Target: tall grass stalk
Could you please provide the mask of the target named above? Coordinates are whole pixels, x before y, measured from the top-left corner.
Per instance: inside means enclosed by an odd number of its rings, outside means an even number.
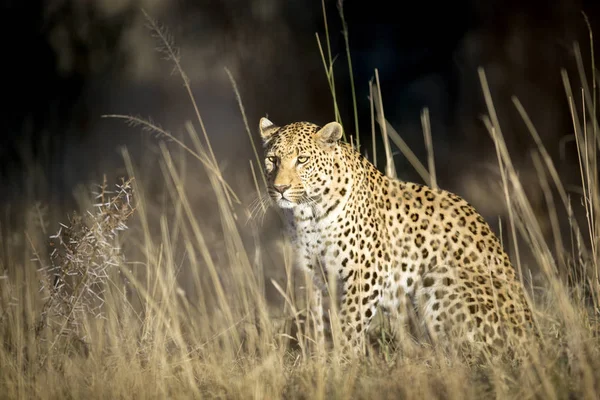
[[[397,177],[388,134],[388,125],[385,116],[382,97],[378,71],[376,68],[375,73],[375,81],[377,90],[375,99],[376,99],[375,103],[377,112],[377,120],[380,127],[383,140],[386,159],[385,174],[392,179]]]
[[[315,35],[328,82],[333,102],[335,121],[342,124],[340,112],[338,106],[335,82],[333,69],[335,60],[332,56],[331,50],[328,21],[325,4],[325,0],[322,0],[322,10],[324,22],[325,36],[325,41],[327,48],[327,55],[324,51],[318,33],[315,33]],[[344,131],[344,140],[347,140]]]
[[[349,37],[349,32],[347,24],[345,18],[343,10],[343,6],[344,0],[338,0],[337,5],[340,18],[342,25],[342,32],[344,39],[344,45],[346,52],[351,90],[354,120],[354,130],[356,141],[356,149],[360,152],[360,136],[358,114],[358,110],[357,106],[355,85],[354,80],[354,74],[352,64],[352,59],[350,50]]]

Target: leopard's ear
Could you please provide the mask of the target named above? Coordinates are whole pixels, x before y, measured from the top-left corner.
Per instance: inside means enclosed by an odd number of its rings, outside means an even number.
[[[272,136],[278,129],[279,127],[277,126],[267,118],[264,117],[260,119],[259,123],[259,127],[260,133],[264,143],[268,142]]]
[[[343,132],[343,127],[337,122],[330,122],[324,126],[314,134],[314,139],[321,144],[330,145],[334,144],[342,138]]]

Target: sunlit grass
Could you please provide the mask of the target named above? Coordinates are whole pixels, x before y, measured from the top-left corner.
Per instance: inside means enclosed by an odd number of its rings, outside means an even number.
[[[73,283],[68,291],[53,289],[54,277],[46,249],[49,236],[44,223],[51,211],[32,204],[18,228],[2,230],[0,297],[0,398],[215,398],[457,398],[596,398],[600,379],[598,300],[600,296],[599,265],[600,199],[597,164],[599,136],[595,99],[597,89],[580,76],[582,94],[595,103],[578,111],[570,78],[564,75],[566,93],[571,107],[583,185],[581,199],[567,196],[554,167],[518,99],[514,102],[538,144],[540,179],[550,200],[555,189],[560,199],[549,203],[551,221],[564,214],[572,220],[570,233],[555,228],[553,243],[546,243],[503,142],[502,123],[496,117],[483,69],[479,71],[489,116],[484,121],[497,148],[502,183],[509,212],[508,229],[513,243],[522,238],[536,258],[541,287],[531,287],[531,279],[518,260],[513,260],[527,288],[545,348],[521,366],[502,362],[468,365],[423,343],[410,348],[392,338],[382,317],[371,332],[369,355],[359,362],[341,364],[335,346],[320,358],[313,353],[313,335],[306,317],[307,292],[302,288],[311,283],[292,270],[290,248],[281,240],[270,242],[260,238],[267,233],[248,200],[261,194],[240,194],[238,190],[260,190],[262,177],[255,177],[253,184],[237,189],[225,181],[195,105],[199,135],[191,122],[186,124],[187,137],[182,139],[139,117],[119,116],[134,125],[153,132],[170,143],[160,143],[160,178],[145,176],[125,149],[123,155],[131,183],[131,214],[124,218],[110,245],[95,236],[93,242],[85,233],[106,223],[107,215],[119,215],[119,206],[95,214],[93,197],[80,214],[87,215],[85,229],[76,230],[70,239],[72,246],[91,244],[95,257],[54,259],[61,279],[68,277]],[[83,287],[97,295],[97,307],[58,312],[59,329],[38,328],[49,300],[89,306]],[[423,180],[436,185],[432,145],[427,116],[423,114],[428,170],[419,162]],[[199,184],[209,199],[205,208],[194,207],[190,195]],[[167,196],[159,200],[148,188],[159,179]],[[587,220],[578,222],[571,218],[573,207],[584,206]],[[171,42],[162,36],[169,59],[179,65]],[[207,179],[199,183],[189,170],[202,168]],[[191,101],[195,103],[186,75],[179,69]],[[382,108],[378,108],[378,123],[387,127]],[[103,273],[90,280],[85,278],[100,268]],[[239,168],[251,168],[247,162],[239,162]],[[263,209],[274,216],[277,210]]]

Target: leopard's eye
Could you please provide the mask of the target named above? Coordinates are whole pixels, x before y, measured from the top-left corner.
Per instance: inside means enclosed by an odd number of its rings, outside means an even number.
[[[278,160],[276,156],[269,156],[268,155],[267,160],[270,162],[274,164],[277,164],[277,160]]]
[[[301,164],[305,163],[308,159],[308,157],[306,156],[299,156],[297,159],[297,163],[300,164]]]

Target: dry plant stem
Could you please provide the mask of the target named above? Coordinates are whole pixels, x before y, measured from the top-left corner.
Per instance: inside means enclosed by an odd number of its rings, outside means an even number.
[[[590,42],[590,54],[591,58],[592,78],[592,93],[593,97],[592,106],[593,104],[591,115],[594,121],[593,131],[595,136],[598,132],[597,109],[597,89],[596,70],[595,57],[594,44],[593,33],[589,19],[586,13],[582,11],[582,14],[588,30]],[[585,86],[589,87],[589,86],[586,80],[584,87]],[[599,143],[599,149],[600,147],[600,141]]]
[[[344,16],[343,9],[343,4],[344,0],[338,0],[337,4],[340,17],[342,25],[342,31],[344,39],[346,54],[348,62],[348,66],[351,89],[353,109],[354,113],[354,119],[356,142],[356,149],[360,152],[360,140],[359,129],[358,114],[355,87],[351,55],[350,51],[349,40],[349,33],[346,21]]]
[[[179,355],[182,359],[186,357],[186,352],[187,346],[183,337],[180,326],[172,317],[178,315],[184,317],[186,316],[180,310],[178,301],[173,301],[169,302],[162,302],[158,305],[160,314],[166,317],[163,321],[163,325],[169,338],[173,341],[179,351]],[[158,281],[160,292],[160,298],[167,299],[176,297],[177,282],[176,279],[177,270],[172,268],[162,268],[158,271],[159,277]],[[165,266],[169,265],[174,266],[172,242],[169,236],[169,230],[166,218],[163,215],[160,220],[160,225]],[[193,377],[188,372],[186,375],[190,383],[193,383]]]
[[[172,160],[168,151],[161,143],[161,151],[171,177],[177,190],[189,222],[191,226],[194,237],[203,257],[203,260],[207,267],[217,294],[217,297],[223,307],[223,312],[229,324],[233,324],[234,320],[232,312],[226,300],[227,298],[219,278],[218,272],[210,254],[210,252],[201,229],[194,217],[194,213],[189,203],[181,181],[176,170],[174,169]],[[239,344],[239,338],[235,338],[235,342]]]
[[[152,122],[141,118],[128,115],[110,114],[107,115],[103,115],[104,118],[113,118],[122,119],[132,126],[141,126],[143,130],[156,133],[172,141],[184,149],[195,158],[199,160],[208,170],[218,176],[222,185],[227,189],[228,193],[232,196],[236,203],[241,204],[240,200],[227,182],[223,179],[217,166],[204,154],[197,153],[180,140],[167,131]]]
[[[570,108],[577,148],[579,165],[583,191],[584,206],[586,211],[586,216],[588,224],[588,234],[591,240],[590,244],[591,248],[592,258],[594,262],[595,270],[598,271],[597,261],[598,255],[596,247],[597,245],[594,240],[594,231],[593,229],[595,216],[593,215],[592,196],[599,194],[590,192],[590,181],[586,178],[589,176],[588,171],[588,155],[589,147],[580,122],[575,109],[573,93],[567,73],[563,69],[562,73],[563,81]],[[596,166],[591,167],[595,169]]]
[[[297,328],[298,332],[302,332],[302,326],[298,318],[296,303],[295,282],[295,275],[296,269],[294,269],[293,260],[293,249],[286,240],[281,244],[281,248],[283,255],[283,266],[284,266],[286,286],[284,299],[290,299],[292,307],[286,300],[283,305],[283,311],[284,315],[289,315],[291,313]],[[281,292],[280,287],[277,291]],[[300,340],[300,337],[296,339]]]
[[[502,174],[502,178],[507,208],[509,214],[509,218],[513,243],[515,247],[517,270],[521,284],[523,284],[523,278],[520,257],[520,253],[518,248],[513,211],[508,190],[508,183],[503,165],[507,161],[502,158],[502,154],[507,154],[502,138],[499,121],[492,101],[491,94],[485,73],[482,67],[478,67],[478,72],[486,104],[490,118],[489,123],[487,127],[494,141],[497,152],[500,170]],[[518,181],[512,183],[519,184]]]
[[[421,178],[425,184],[430,185],[430,178],[429,173],[427,169],[410,148],[400,135],[387,120],[385,121],[386,127],[386,131],[389,137],[392,141],[400,150],[410,164],[415,170]]]
[[[512,239],[515,246],[515,256],[517,260],[517,273],[522,286],[525,287],[520,261],[520,255],[516,232],[517,223],[525,239],[530,243],[535,256],[549,281],[554,285],[553,289],[557,293],[563,290],[556,276],[556,268],[554,260],[544,240],[535,216],[532,211],[513,166],[509,155],[499,126],[494,126],[492,120],[486,116],[483,121],[495,143],[499,166],[501,174],[505,199],[509,216],[509,223]],[[492,116],[494,111],[489,88],[483,69],[479,68],[480,77],[489,112]],[[525,298],[530,308],[534,309],[531,296],[528,292],[524,291]],[[522,215],[517,220],[513,207],[517,207]],[[544,340],[539,332],[537,323],[533,329],[537,332],[543,344]],[[513,193],[509,194],[510,187],[514,187]],[[534,321],[538,318],[534,317]]]
[[[539,178],[539,182],[542,189],[549,212],[549,217],[554,240],[555,249],[559,262],[564,262],[564,250],[557,212],[556,211],[556,207],[549,182],[544,170],[544,165],[538,152],[533,152],[532,155],[533,162]]]
[[[595,209],[600,211],[600,178],[598,168],[594,167],[598,165],[598,151],[595,150],[596,146],[599,151],[600,149],[600,135],[598,123],[597,83],[594,44],[593,32],[588,18],[584,11],[582,13],[589,33],[592,79],[592,111],[589,116],[592,120],[592,134],[595,139],[591,141],[594,151],[591,151],[592,158],[590,166],[592,166],[593,178],[593,187],[597,189],[594,197],[593,195],[593,200],[595,203]],[[600,212],[596,212],[597,217],[595,235],[600,241]],[[586,79],[584,87],[589,87],[589,84]],[[595,255],[596,259],[600,257],[600,252]]]
[[[392,178],[396,178],[396,172],[388,136],[387,131],[387,125],[386,123],[383,105],[378,71],[379,70],[375,69],[375,75],[377,90],[377,98],[376,107],[378,110],[378,120],[383,138],[384,148],[386,156],[386,164],[385,171],[387,176]]]
[[[330,88],[332,93],[334,105],[336,121],[341,123],[341,117],[337,103],[336,97],[336,93],[335,82],[333,71],[334,60],[332,57],[328,24],[325,4],[325,0],[322,0],[322,10],[325,32],[325,36],[327,48],[327,75],[330,81]],[[325,65],[325,58],[322,59]],[[319,41],[319,49],[321,47]],[[321,53],[323,55],[322,50]]]
[[[557,308],[566,326],[576,326],[578,318],[565,289],[556,275],[556,266],[549,250],[541,235],[534,215],[509,157],[498,123],[484,71],[480,68],[479,73],[485,98],[491,118],[483,118],[486,125],[496,144],[508,207],[513,239],[515,242],[516,236],[514,225],[517,220],[511,208],[516,205],[523,214],[522,219],[526,221],[528,230],[526,238],[531,240],[532,248],[546,279],[550,286],[551,292],[558,304]],[[585,348],[579,333],[574,332],[567,337],[574,353],[585,358]],[[514,190],[513,194],[508,196],[509,181]],[[527,300],[531,303],[529,293],[525,292]],[[521,271],[519,270],[520,279],[522,279]]]
[[[572,226],[578,237],[581,237],[581,231],[577,221],[574,217],[567,193],[561,181],[557,170],[547,150],[542,141],[540,136],[521,103],[517,98],[513,96],[512,100],[516,108],[533,138],[536,144],[538,150],[552,178],[554,186],[558,191],[560,197],[564,207],[567,212],[569,220],[572,221]]]
[[[341,117],[337,103],[335,88],[333,69],[333,61],[328,65],[325,57],[320,39],[317,32],[315,34],[316,38],[321,57],[330,89],[332,95],[334,111],[335,119],[337,122],[341,123]],[[344,140],[346,140],[346,136],[344,131]],[[328,36],[326,41],[329,41]]]
[[[180,57],[172,42],[172,40],[166,31],[158,25],[156,21],[152,18],[143,10],[142,11],[151,28],[155,33],[156,37],[158,37],[164,46],[164,52],[167,56],[167,59],[174,63],[176,69],[184,84],[190,101],[193,106],[196,116],[205,140],[207,144],[213,165],[218,168],[218,164],[210,143],[207,132],[206,130],[194,96],[191,89],[189,78],[181,66]]]
[[[192,104],[205,141],[208,148],[207,164],[211,166],[221,183],[226,189],[228,200],[230,203],[229,195],[234,196],[236,202],[239,204],[239,200],[228,184],[224,181],[210,142],[207,131],[204,124],[196,101],[192,91],[189,78],[181,66],[180,57],[173,43],[172,39],[164,29],[143,10],[142,11],[151,29],[164,47],[160,49],[175,66],[175,68],[182,80],[191,103]],[[173,140],[176,138],[161,129],[156,129],[157,127],[150,123],[145,124],[155,131],[163,134]],[[174,140],[181,146],[185,148],[180,141]],[[147,122],[138,119],[137,123]]]
[[[377,151],[376,142],[375,119],[374,102],[373,87],[373,83],[370,79],[369,86],[369,93],[370,115],[371,124],[372,144],[372,149],[373,153],[372,160],[375,167],[377,168]]]
[[[237,255],[230,258],[231,265],[238,266],[237,271],[240,271],[243,277],[241,281],[247,283],[245,288],[250,291],[250,295],[251,305],[248,301],[248,296],[242,296],[242,300],[246,314],[258,310],[259,323],[263,332],[269,332],[267,321],[266,306],[264,299],[262,287],[264,287],[262,266],[257,265],[256,270],[252,267],[235,222],[237,217],[231,206],[230,200],[226,202],[227,193],[213,174],[209,174],[209,178],[217,199],[217,203],[221,212],[221,220],[224,231],[229,233],[225,236],[228,251],[227,255]],[[203,150],[202,145],[195,134],[192,126],[188,123],[187,127],[193,142],[196,146],[197,152],[202,153]],[[229,201],[229,207],[223,206]]]
[[[381,94],[378,84],[377,85],[377,91],[378,95],[370,96],[373,102],[377,113],[377,120],[381,127],[384,145],[384,149],[386,153],[386,172],[390,165],[390,160],[394,175],[394,178],[396,173],[389,143],[389,139],[391,139],[419,175],[427,185],[430,185],[430,178],[429,173],[425,167],[406,143],[387,120],[386,121],[383,112]],[[372,128],[374,133],[374,118],[372,118]],[[371,83],[371,95],[373,85]],[[378,75],[376,69],[376,78]],[[372,143],[375,143],[374,138]]]
[[[211,179],[214,177],[223,186],[225,199],[226,199],[227,203],[232,211],[233,213],[233,204],[232,200],[231,195],[233,195],[237,204],[241,204],[241,202],[235,193],[232,191],[227,190],[226,186],[227,185],[218,166],[214,165],[213,168],[209,171],[209,178]],[[202,144],[193,125],[190,121],[186,121],[185,126],[186,130],[196,149],[196,154],[206,154],[206,150]]]
[[[176,249],[180,239],[182,229],[184,229],[184,224],[181,217],[183,212],[181,204],[177,201],[173,201],[174,206],[173,215],[174,222],[171,227],[169,234],[170,246],[175,249]],[[178,168],[182,181],[187,181],[188,172],[187,163],[185,155],[185,150],[177,147],[178,153],[174,158],[179,163]],[[174,193],[168,193],[172,201],[174,197]],[[163,214],[160,218],[164,218]]]
[[[582,183],[585,196],[586,208],[588,219],[588,224],[590,232],[590,237],[594,238],[595,229],[594,210],[594,204],[591,191],[593,183],[590,174],[590,169],[595,170],[595,168],[589,168],[590,164],[590,146],[591,144],[588,138],[587,120],[585,110],[585,101],[584,90],[582,87],[581,91],[581,95],[583,107],[582,115],[583,123],[583,128],[582,137],[580,140],[579,135],[575,135],[577,145],[579,149],[583,148],[583,156],[580,155],[580,162],[582,165],[585,172],[585,176],[582,176]],[[592,239],[592,251],[595,255],[594,247],[596,242]],[[578,154],[582,154],[580,150]]]
[[[259,167],[260,174],[263,180],[264,188],[266,188],[267,184],[263,168],[262,157],[260,157],[256,148],[249,125],[241,97],[236,83],[229,69],[225,67],[225,70],[229,78],[233,88],[243,120],[246,131],[257,163]]]
[[[495,143],[497,156],[502,179],[502,186],[509,215],[509,224],[513,242],[516,240],[516,228],[518,228],[531,247],[535,250],[534,255],[540,264],[546,268],[550,268],[549,274],[556,272],[555,262],[544,241],[539,224],[532,211],[530,205],[511,163],[509,156],[505,152],[503,138],[496,130],[489,118],[485,117],[484,123]],[[519,263],[520,258],[520,253],[518,243],[515,243],[515,255]],[[516,269],[522,280],[522,271]],[[520,218],[516,218],[517,214]]]
[[[170,172],[165,162],[160,162],[160,166],[164,179],[166,185],[168,189],[167,192],[171,199],[172,204],[174,204],[176,209],[175,218],[175,224],[181,227],[183,237],[186,251],[186,254],[190,261],[189,265],[193,266],[198,265],[193,247],[193,246],[188,239],[191,235],[190,230],[185,222],[184,224],[185,219],[183,206],[181,202],[174,182],[171,178]],[[197,293],[202,293],[202,288],[201,279],[199,273],[199,268],[191,268],[195,289]],[[205,302],[201,302],[200,308],[203,313],[207,313],[207,308]],[[173,244],[172,247],[176,247]]]
[[[427,152],[428,164],[429,186],[435,189],[438,188],[436,176],[435,167],[433,147],[431,131],[431,126],[428,108],[424,108],[421,114],[421,121],[423,129],[425,144]]]
[[[138,195],[137,202],[138,215],[141,216],[139,220],[142,226],[142,230],[144,237],[143,239],[144,253],[146,257],[145,265],[150,265],[150,260],[154,250],[154,244],[150,232],[148,218],[147,220],[148,211],[147,204],[144,193],[146,193],[140,182],[135,179],[132,183],[134,190]],[[121,152],[128,175],[131,177],[137,176],[133,164],[130,153],[125,148],[121,148]],[[150,287],[150,276],[147,275],[146,287]]]
[[[236,218],[234,214],[227,208],[223,206],[226,203],[223,201],[224,193],[221,189],[216,179],[212,177],[211,181],[216,195],[221,213],[221,220],[224,231],[229,233],[225,236],[227,247],[227,253],[229,256],[229,264],[234,266],[234,272],[240,275],[239,281],[244,283],[244,289],[248,295],[241,296],[244,312],[252,312],[258,309],[260,312],[260,322],[264,330],[266,318],[264,298],[259,288],[263,286],[262,281],[263,277],[260,273],[260,269],[254,270],[244,246],[235,222]]]
[[[578,156],[583,192],[583,202],[586,214],[590,244],[592,262],[594,267],[594,277],[593,286],[599,289],[600,285],[598,259],[600,256],[597,240],[597,230],[600,217],[598,217],[600,207],[597,206],[598,202],[597,197],[600,196],[600,188],[598,187],[597,178],[590,179],[590,170],[594,171],[594,177],[597,173],[597,166],[595,146],[591,146],[586,133],[586,129],[582,128],[581,124],[577,115],[573,101],[573,94],[568,76],[563,70],[563,80],[570,107],[577,147]],[[585,102],[583,106],[584,127],[585,127]],[[590,152],[595,155],[590,157]],[[584,86],[588,85],[584,80]]]
[[[288,295],[289,291],[288,289],[284,290],[274,279],[271,279],[271,283],[279,293],[285,300],[285,304],[289,309],[293,317],[299,333],[296,339],[298,344],[301,349],[303,359],[307,359],[306,345],[303,339],[306,336],[301,332],[303,332],[302,327],[303,325],[299,318],[302,313],[296,309],[295,302]]]
[[[591,43],[592,47],[591,53],[592,57],[592,83],[593,89],[591,93],[589,87],[580,49],[578,42],[574,42],[574,47],[575,61],[576,59],[578,73],[581,83],[581,89],[585,100],[582,114],[585,115],[585,111],[587,110],[588,115],[592,116],[593,121],[593,125],[592,129],[595,137],[597,146],[600,148],[600,135],[598,135],[597,107],[596,98],[596,81],[595,77],[596,71],[594,61],[593,42]],[[593,40],[593,38],[590,30],[590,39]]]
[[[41,268],[46,274],[48,296],[35,329],[36,337],[40,337],[45,327],[54,321],[59,321],[59,327],[48,349],[48,353],[42,357],[41,365],[45,365],[47,359],[65,333],[74,339],[85,345],[85,330],[83,326],[87,314],[97,318],[102,316],[102,307],[104,303],[103,288],[109,279],[108,270],[119,266],[122,260],[117,241],[118,232],[127,229],[126,222],[134,212],[132,178],[116,185],[117,191],[112,192],[107,189],[106,178],[96,197],[95,213],[88,212],[82,216],[75,214],[69,220],[69,225],[62,224],[59,232],[51,237],[51,245],[54,249],[50,255],[51,267]]]

